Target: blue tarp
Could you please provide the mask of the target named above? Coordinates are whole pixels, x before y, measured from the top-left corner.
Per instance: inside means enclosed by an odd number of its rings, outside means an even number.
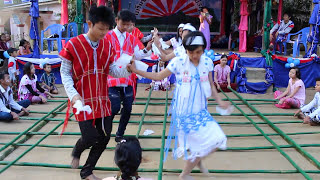
[[[241,57],[237,64],[235,71],[236,79],[238,87],[238,92],[243,93],[255,93],[262,94],[266,93],[267,89],[273,84],[273,78],[272,67],[268,66],[264,57],[252,58]],[[246,73],[246,67],[259,68],[264,68],[266,69],[266,73],[265,78],[266,82],[259,82],[255,83],[247,82]]]
[[[309,62],[300,64],[296,67],[300,68],[301,74],[301,79],[302,79],[304,83],[306,88],[315,86],[315,78],[320,77],[320,61],[319,59]],[[278,59],[273,60],[273,68],[275,80],[274,82],[276,87],[286,87],[288,86],[289,76],[289,71],[290,69],[285,68],[285,62]]]

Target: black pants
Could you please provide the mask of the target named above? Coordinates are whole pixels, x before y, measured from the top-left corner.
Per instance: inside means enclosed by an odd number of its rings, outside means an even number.
[[[93,124],[93,120],[90,120],[79,122],[78,121],[81,133],[81,137],[77,142],[73,150],[72,155],[73,157],[80,158],[82,152],[86,149],[91,147],[91,149],[86,162],[82,169],[80,173],[81,178],[83,178],[83,179],[92,174],[92,172],[96,164],[102,153],[106,148],[106,146],[109,142],[112,129],[112,121],[105,117],[104,119],[100,118],[95,120],[95,127]]]
[[[130,118],[132,109],[133,99],[134,101],[133,94],[133,88],[132,86],[128,86],[126,87],[110,87],[109,90],[109,98],[111,102],[112,115],[107,118],[111,121],[113,121],[114,117],[120,110],[121,108],[121,115],[119,124],[118,129],[116,133],[117,136],[123,136]],[[121,102],[122,104],[122,110],[121,107]]]

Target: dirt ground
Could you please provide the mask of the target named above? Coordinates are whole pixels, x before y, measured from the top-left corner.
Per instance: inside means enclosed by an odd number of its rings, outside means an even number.
[[[232,148],[241,147],[252,147],[273,146],[264,136],[252,136],[250,137],[228,137],[228,150],[214,153],[204,160],[205,166],[211,170],[279,170],[284,171],[297,169],[276,149],[232,150]],[[13,180],[80,180],[79,169],[61,168],[33,166],[19,166],[13,165],[0,175],[0,179]],[[69,166],[71,159],[71,148],[63,148],[35,147],[21,158],[17,163],[25,162],[55,164]],[[199,173],[194,173],[193,176],[196,180],[217,179],[226,180],[252,179],[256,180],[261,179],[289,179],[305,179],[301,173],[213,173],[206,175]],[[261,134],[252,124],[226,124],[226,122],[249,122],[249,120],[243,116],[213,116],[219,122],[224,122],[221,126],[226,135],[247,134]],[[295,148],[280,148],[303,170],[318,170],[318,168],[302,155]],[[81,135],[64,135],[61,137],[57,135],[50,135],[41,142],[42,145],[68,145],[73,146]],[[282,124],[274,124],[285,133],[306,132],[319,132],[319,127],[306,125],[301,123],[280,123]],[[18,120],[10,123],[6,123],[0,122],[0,132],[21,132],[28,128],[36,122],[36,120]],[[158,169],[160,161],[160,151],[144,151],[143,156],[144,160],[140,167],[143,169]],[[289,135],[289,137],[299,144],[319,144],[319,134],[306,134],[302,135]],[[96,167],[117,167],[113,161],[115,151],[107,149],[102,155]],[[286,110],[278,109],[272,104],[254,105],[261,113],[294,113],[296,110]],[[163,168],[168,170],[173,169],[183,169],[184,162],[183,159],[173,160],[170,152],[170,156],[167,161],[163,163]],[[155,135],[162,136],[163,123],[147,123],[142,125],[140,136],[147,129],[153,130]],[[139,138],[143,148],[161,148],[161,139]],[[33,111],[40,111],[49,112],[62,102],[50,102],[44,105],[32,105],[29,109]],[[20,146],[2,161],[13,161],[31,146]],[[266,116],[271,122],[290,121],[296,121],[299,120],[291,116]],[[165,113],[165,105],[149,105],[145,113]],[[319,150],[319,146],[304,147],[302,148],[319,161],[320,157]],[[50,121],[37,132],[49,132],[62,121]],[[272,99],[272,94],[255,95],[249,94],[241,94],[244,98],[253,99]],[[127,128],[126,135],[136,135],[139,127],[138,123],[130,123]],[[104,177],[113,176],[118,172],[114,171],[95,170],[94,173],[99,177]],[[0,143],[5,143],[9,142],[17,136],[17,134],[11,135],[1,133],[0,136]],[[178,173],[162,172],[162,179],[167,180],[174,180],[178,179]],[[137,97],[148,97],[149,92],[144,89],[148,86],[139,84]],[[289,145],[281,136],[267,136],[278,145]],[[80,132],[76,122],[70,121],[66,132]],[[158,172],[143,172],[138,173],[143,177],[158,179]],[[258,127],[262,129],[265,133],[277,133],[267,124],[258,124]],[[45,135],[34,135],[24,144],[34,144]],[[134,105],[133,109],[133,113],[143,113],[145,109],[145,105]],[[152,120],[164,120],[164,116],[152,116],[146,115],[144,119],[145,122]],[[307,89],[307,98],[306,102],[310,102],[314,94],[314,88]],[[166,92],[152,92],[151,97],[158,97],[165,98]],[[245,105],[238,105],[245,113],[254,113]],[[84,164],[88,154],[88,149],[81,155],[81,164]],[[306,173],[313,179],[320,179],[320,173]],[[254,122],[264,122],[259,116],[250,116]],[[28,117],[34,117],[41,118],[46,114],[39,114],[33,113]],[[132,116],[131,121],[140,121],[143,116]],[[113,136],[107,147],[115,147],[115,142]],[[215,105],[210,105],[209,109],[211,113],[216,113]],[[66,115],[60,114],[53,118],[62,120]],[[112,134],[114,134],[117,128],[118,124],[114,122]],[[226,93],[233,99],[239,99],[232,93]],[[65,96],[64,89],[60,87],[60,96]],[[162,102],[166,101],[152,100],[149,103]],[[56,132],[61,132],[61,126],[55,131]],[[233,113],[241,113],[236,108]],[[139,99],[135,102],[147,102]],[[119,116],[115,116],[115,120],[119,120]],[[62,98],[55,98],[61,100],[66,100]],[[167,132],[170,124],[167,124]],[[0,165],[1,169],[6,166]],[[251,104],[256,101],[250,101]],[[234,101],[238,103],[242,101]],[[66,108],[62,111],[66,112]],[[171,120],[169,116],[167,120]],[[4,146],[0,144],[0,148]]]

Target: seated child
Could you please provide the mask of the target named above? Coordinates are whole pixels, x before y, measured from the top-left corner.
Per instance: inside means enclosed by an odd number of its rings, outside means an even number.
[[[135,137],[124,137],[124,139],[119,142],[116,147],[115,151],[115,155],[114,159],[117,166],[119,167],[120,171],[118,175],[114,177],[109,177],[102,179],[105,180],[150,180],[152,179],[142,178],[138,176],[137,170],[140,165],[142,157],[142,150],[139,142],[137,138]]]
[[[235,83],[231,83],[230,80],[230,74],[231,70],[229,66],[227,64],[227,57],[226,55],[222,55],[220,60],[220,64],[216,65],[214,68],[214,82],[216,86],[218,91],[220,91],[220,87],[224,92],[230,92],[232,91],[227,88],[230,87],[235,90],[236,90],[237,86]]]
[[[29,115],[29,110],[25,109],[30,105],[30,100],[25,100],[17,102],[14,101],[13,97],[13,93],[10,87],[11,84],[9,74],[7,73],[0,73],[0,121],[6,122],[10,122],[14,120],[18,120],[21,116],[25,116]]]
[[[18,95],[18,99],[21,100],[29,99],[31,102],[32,103],[46,103],[47,101],[47,95],[50,96],[52,96],[49,92],[45,91],[40,85],[38,80],[37,82],[37,77],[35,73],[35,69],[33,64],[29,62],[25,64],[23,69],[24,75],[21,79],[21,81],[19,85]]]
[[[55,85],[55,81],[56,79],[53,73],[51,73],[51,65],[46,63],[46,64],[43,65],[43,68],[45,72],[42,75],[40,79],[40,80],[42,83],[42,88],[49,92],[53,94],[58,94],[58,90]]]
[[[23,39],[21,40],[20,41],[18,55],[27,55],[32,53],[31,50],[31,46],[29,42],[27,40]]]
[[[278,90],[274,94],[274,98],[280,100],[278,104],[275,104],[276,107],[285,109],[294,108],[298,108],[305,103],[305,86],[302,80],[301,79],[301,74],[299,68],[295,67],[289,71],[289,77],[290,77],[286,91],[282,93],[282,92]]]
[[[306,105],[301,107],[295,114],[295,116],[298,116],[298,118],[304,119],[304,124],[316,125],[320,125],[320,77],[316,78],[316,84],[315,88],[316,92],[314,98],[310,103]],[[300,113],[302,112],[303,114]]]
[[[12,82],[12,87],[13,95],[14,99],[17,99],[18,90],[19,82],[19,77],[18,75],[20,74],[18,65],[16,61],[16,57],[18,56],[18,49],[14,48],[9,48],[7,51],[7,52],[9,55],[10,56],[8,62],[8,71],[10,78],[11,84]]]

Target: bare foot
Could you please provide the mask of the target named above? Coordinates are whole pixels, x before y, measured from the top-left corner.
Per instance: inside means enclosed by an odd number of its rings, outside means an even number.
[[[311,121],[308,123],[312,126],[319,126],[320,124],[312,121]]]
[[[298,119],[304,119],[305,118],[303,113],[300,113],[297,115]]]
[[[303,124],[309,124],[311,122],[309,120],[305,120],[304,118]]]
[[[71,164],[71,168],[76,169],[79,167],[79,163],[80,159],[75,157],[73,157]]]
[[[188,175],[184,175],[180,174],[179,176],[179,180],[194,180],[194,178],[192,176]]]
[[[25,113],[26,112],[22,111],[17,115],[22,116],[26,115],[25,114]]]
[[[203,165],[201,161],[200,161],[197,166],[198,166],[198,167],[202,173],[207,174],[209,173],[208,169],[206,169]]]
[[[90,175],[89,176],[84,179],[86,180],[102,180],[102,179],[95,176],[95,175],[92,174]]]

